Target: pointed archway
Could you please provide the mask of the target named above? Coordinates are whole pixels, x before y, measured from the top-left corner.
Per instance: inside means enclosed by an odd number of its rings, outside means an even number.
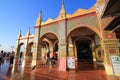
[[[79,62],[92,62],[93,60],[92,49],[90,45],[91,45],[91,41],[89,39],[83,38],[81,39],[80,39],[75,42],[77,50],[76,49],[77,53],[77,58]]]
[[[37,55],[39,56],[37,57],[39,61],[38,60],[38,64],[45,64],[45,60],[44,57],[46,57],[47,52],[50,51],[50,57],[54,56],[53,55],[53,52],[58,51],[58,39],[57,35],[56,35],[53,33],[49,32],[49,33],[44,34],[40,37],[39,42],[39,46],[38,51],[39,51]]]
[[[77,66],[76,66],[78,70],[89,70],[98,69],[97,64],[98,58],[99,60],[97,48],[99,48],[96,46],[100,46],[100,39],[98,35],[95,31],[90,29],[87,27],[80,27],[73,29],[69,34],[67,38],[69,46],[68,44],[68,56],[76,57],[75,58],[76,62]],[[102,60],[101,63],[103,63]],[[102,55],[101,57],[103,57]]]

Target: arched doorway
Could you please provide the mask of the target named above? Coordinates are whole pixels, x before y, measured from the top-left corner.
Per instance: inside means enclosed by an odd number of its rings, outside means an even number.
[[[89,62],[89,61],[92,62],[93,61],[92,50],[91,45],[91,41],[87,39],[83,38],[83,39],[78,40],[74,43],[76,43],[77,51],[77,58],[79,62],[83,62],[81,61],[86,62],[86,61]]]
[[[50,51],[50,56],[52,58],[54,52],[58,51],[58,38],[57,35],[55,35],[54,33],[48,32],[48,33],[42,35],[39,40],[39,50],[40,52],[38,53],[38,58],[40,58],[41,61],[40,62],[42,62],[42,64],[45,64],[45,60],[44,60],[44,57],[46,57],[48,52]],[[41,63],[40,64],[41,64]]]
[[[97,55],[96,46],[100,45],[100,39],[98,35],[95,31],[92,30],[87,27],[80,27],[76,28],[70,32],[67,38],[69,46],[68,47],[68,56],[76,57],[75,58],[75,59],[77,63],[77,69],[80,70],[92,70],[97,68],[97,62],[96,62],[98,58]]]
[[[24,59],[25,55],[24,57],[25,52],[24,54],[25,48],[25,44],[21,42],[18,46],[17,51],[15,55],[15,60],[14,58],[15,62],[14,60],[15,64],[14,62],[14,67],[17,67],[18,72],[19,71],[23,70],[25,65],[24,66],[25,62]]]
[[[92,44],[91,45],[92,41],[86,38],[80,38],[76,41],[75,42],[77,55],[78,67],[79,70],[93,70],[94,68],[93,54],[93,51],[91,50],[93,50],[91,46]]]

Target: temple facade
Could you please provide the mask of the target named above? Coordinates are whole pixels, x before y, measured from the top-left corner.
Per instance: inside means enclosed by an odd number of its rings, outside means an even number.
[[[109,74],[113,74],[112,64],[111,63],[110,59],[110,55],[118,55],[120,54],[119,47],[119,41],[117,37],[116,39],[116,33],[113,31],[109,30],[105,30],[106,26],[113,20],[113,17],[110,17],[101,19],[101,15],[100,17],[102,6],[104,6],[104,0],[97,0],[95,5],[93,5],[90,9],[86,10],[82,9],[78,9],[77,11],[72,14],[67,14],[65,10],[64,3],[62,3],[62,6],[59,14],[57,18],[56,19],[52,19],[50,18],[45,22],[42,21],[42,15],[41,11],[36,21],[36,25],[34,27],[35,31],[34,34],[31,34],[29,29],[26,35],[27,36],[22,36],[21,31],[17,39],[17,44],[15,57],[14,66],[17,64],[19,59],[21,46],[24,45],[25,47],[23,56],[24,58],[24,62],[21,64],[25,64],[23,65],[26,66],[30,63],[31,67],[38,66],[42,64],[45,64],[45,57],[47,52],[50,51],[50,55],[52,58],[53,52],[57,52],[58,56],[59,65],[58,68],[59,71],[65,71],[68,69],[67,60],[68,57],[72,57],[74,59],[75,63],[75,69],[73,70],[81,70],[81,67],[84,67],[84,65],[80,65],[80,63],[85,63],[89,64],[95,68],[93,69],[101,69],[100,66],[104,67],[104,70]],[[32,53],[32,59],[29,58],[31,54],[29,53]],[[61,67],[64,67],[64,69],[62,68],[61,70]]]

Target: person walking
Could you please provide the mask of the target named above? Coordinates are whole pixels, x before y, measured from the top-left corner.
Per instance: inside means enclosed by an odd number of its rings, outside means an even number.
[[[12,67],[14,59],[14,53],[13,50],[10,56],[10,67]]]
[[[58,57],[57,52],[54,52],[53,55],[52,60],[52,64],[53,68],[55,65],[57,68],[57,63]]]
[[[1,51],[0,54],[0,66],[2,62],[2,55],[3,51]]]
[[[4,62],[3,53],[4,55],[3,49],[0,54],[0,65],[4,63]]]

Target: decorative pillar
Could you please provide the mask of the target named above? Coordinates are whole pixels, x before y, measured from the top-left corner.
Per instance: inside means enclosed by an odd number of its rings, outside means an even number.
[[[112,63],[111,62],[111,58],[110,60],[111,55],[119,55],[118,41],[116,37],[115,33],[114,33],[110,31],[104,31],[104,37],[103,35],[104,38],[102,42],[102,46],[104,51],[104,61],[105,69],[108,74],[113,74]]]
[[[22,36],[21,29],[17,39],[17,46],[15,54],[14,61],[13,69],[17,66],[19,58],[20,50],[20,40]]]
[[[68,46],[66,38],[67,32],[67,25],[66,12],[64,7],[64,3],[62,3],[62,7],[58,17],[60,19],[59,24],[60,26],[58,28],[59,42],[58,46],[59,46],[58,54],[59,58],[59,71],[66,71],[66,66],[67,68],[66,63],[66,57],[68,54],[67,55],[68,50],[67,52],[67,46]]]
[[[38,63],[39,59],[38,61],[38,57],[41,53],[39,52],[42,52],[38,49],[40,49],[40,45],[38,45],[42,43],[40,41],[39,43],[40,36],[40,32],[42,19],[42,13],[40,12],[39,16],[36,21],[35,31],[35,35],[33,47],[33,54],[32,65],[31,63],[32,68],[36,68],[35,67]]]
[[[59,46],[58,54],[59,58],[59,71],[66,71],[66,54],[67,56],[66,51],[66,43],[59,42],[58,46]]]
[[[66,40],[66,34],[65,36],[66,32],[66,30],[65,26],[66,28],[65,24],[66,24],[64,20],[62,20],[61,22],[60,20],[59,33],[59,41],[58,45],[59,49],[58,49],[59,63],[59,71],[66,71],[66,66],[67,68],[66,63],[67,52],[67,48],[66,45],[67,47]]]
[[[93,62],[96,62],[95,50],[95,46],[94,48],[95,44],[93,43],[96,43],[92,41],[91,46],[92,54],[93,58]]]
[[[20,39],[22,36],[21,31],[21,29],[17,39],[17,46],[16,51],[14,57],[14,61],[12,70],[12,74],[10,75],[14,75],[14,73],[16,70],[18,66],[19,59],[20,49]],[[13,76],[11,76],[11,80],[15,77]]]
[[[29,48],[30,50],[29,42],[30,30],[30,28],[29,28],[27,33],[26,36],[26,41],[25,46],[24,57],[23,55],[24,59],[23,57],[25,64],[24,62],[26,68],[27,65],[28,66],[30,66],[31,62],[30,64],[29,55]]]

